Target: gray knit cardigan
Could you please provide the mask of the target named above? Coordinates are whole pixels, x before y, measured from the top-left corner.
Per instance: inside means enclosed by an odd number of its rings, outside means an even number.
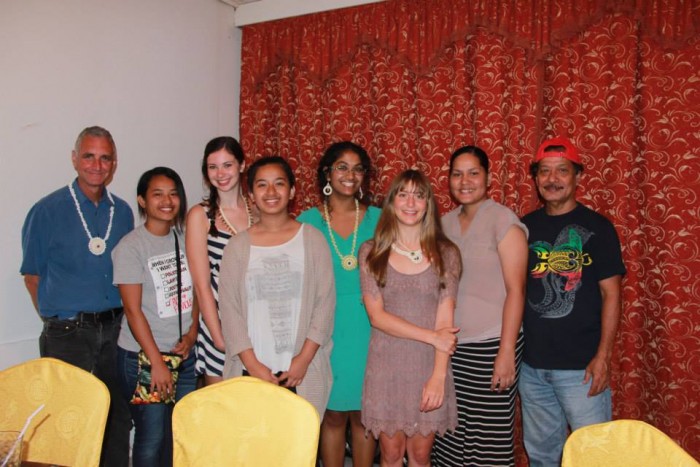
[[[336,299],[333,269],[329,247],[323,235],[315,227],[303,223],[304,269],[301,309],[294,353],[298,354],[307,338],[321,346],[318,350],[308,369],[303,381],[297,388],[297,393],[315,406],[322,420],[328,400],[332,383],[332,376],[329,359],[332,346],[332,334]],[[248,335],[247,316],[247,296],[245,284],[245,277],[250,257],[250,237],[247,232],[242,232],[231,239],[225,248],[221,265],[219,284],[219,310],[226,349],[223,375],[226,379],[241,376],[243,366],[238,354],[247,349],[252,349],[252,343]]]

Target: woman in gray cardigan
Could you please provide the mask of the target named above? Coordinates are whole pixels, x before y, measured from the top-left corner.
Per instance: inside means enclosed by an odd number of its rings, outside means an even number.
[[[322,234],[312,226],[300,224],[289,215],[287,207],[294,194],[294,175],[286,160],[277,156],[260,158],[249,167],[247,178],[251,198],[260,211],[260,222],[231,240],[225,249],[220,273],[219,294],[220,312],[226,352],[223,377],[230,378],[247,374],[293,390],[313,404],[322,418],[333,381],[329,361],[335,302],[333,270],[329,248]]]

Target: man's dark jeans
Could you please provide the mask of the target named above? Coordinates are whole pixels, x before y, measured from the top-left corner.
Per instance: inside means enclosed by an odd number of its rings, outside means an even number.
[[[42,333],[39,342],[41,356],[59,359],[90,372],[104,382],[109,390],[111,401],[105,433],[100,466],[128,467],[129,458],[129,434],[131,427],[131,419],[127,403],[121,395],[117,375],[117,361],[116,357],[117,341],[121,326],[121,316],[109,322],[83,322],[51,318],[45,319]]]

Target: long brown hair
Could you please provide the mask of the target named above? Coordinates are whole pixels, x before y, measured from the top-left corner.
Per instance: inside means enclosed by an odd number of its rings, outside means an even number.
[[[367,257],[368,270],[374,277],[380,287],[384,287],[386,283],[386,272],[392,243],[397,240],[399,231],[396,213],[393,206],[394,199],[399,192],[410,186],[414,192],[422,193],[426,200],[426,212],[421,222],[420,244],[424,254],[435,269],[440,279],[440,287],[445,288],[444,280],[445,270],[440,248],[457,248],[444,234],[441,225],[439,214],[430,182],[425,175],[418,171],[410,169],[400,174],[393,180],[388,193],[384,201],[382,211],[375,232],[373,246]]]
[[[203,203],[207,208],[207,216],[210,225],[208,233],[213,236],[218,237],[219,232],[215,224],[220,205],[220,198],[217,189],[213,187],[208,175],[208,157],[213,153],[223,149],[235,158],[238,163],[242,165],[244,163],[245,157],[243,150],[239,142],[235,138],[228,136],[221,136],[210,140],[205,147],[204,154],[201,165],[201,171],[205,185],[209,191],[209,196],[205,199]],[[239,179],[239,184],[242,183],[242,175]]]

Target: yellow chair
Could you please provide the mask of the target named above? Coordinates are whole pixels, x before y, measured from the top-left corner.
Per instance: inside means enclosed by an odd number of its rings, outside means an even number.
[[[205,387],[187,395],[175,405],[173,417],[174,451],[174,467],[207,465],[311,467],[315,465],[320,425],[319,415],[314,407],[307,401],[286,389],[252,377],[238,377]]]
[[[587,426],[575,430],[567,440],[563,452],[562,467],[660,467],[696,467],[700,465],[685,451],[668,436],[651,425],[639,420],[615,420],[615,421]]]
[[[41,405],[46,405],[32,420],[23,438],[22,451],[22,461],[69,466],[98,466],[110,400],[108,388],[95,376],[77,367],[53,358],[40,358],[17,365],[0,372],[0,430],[20,431],[31,414]]]

